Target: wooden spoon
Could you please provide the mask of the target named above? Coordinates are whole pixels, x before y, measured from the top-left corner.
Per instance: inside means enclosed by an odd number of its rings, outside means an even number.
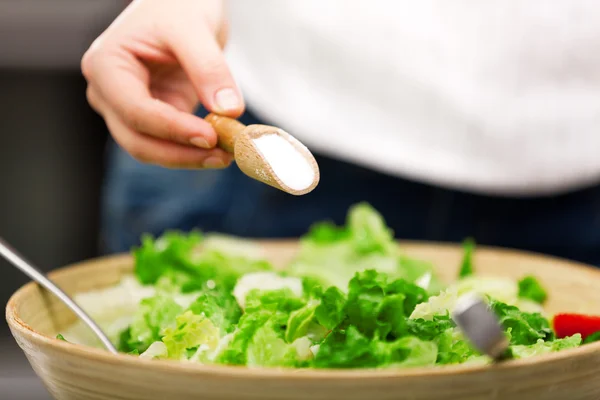
[[[218,147],[233,154],[238,167],[248,176],[259,181],[293,195],[303,195],[309,193],[319,184],[320,174],[316,160],[309,150],[295,138],[279,128],[265,125],[245,125],[237,120],[211,113],[205,118],[214,128],[218,136]],[[285,140],[287,144],[283,142],[282,146],[291,145],[295,151],[290,152],[295,160],[290,159],[282,166],[281,154],[265,154],[264,149],[261,151],[258,139],[266,137],[270,135],[274,135]]]

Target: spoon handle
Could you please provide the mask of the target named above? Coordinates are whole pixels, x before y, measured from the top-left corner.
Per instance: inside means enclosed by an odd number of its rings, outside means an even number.
[[[244,124],[234,119],[210,113],[204,119],[211,124],[216,132],[218,137],[218,147],[230,153],[234,153],[234,146],[236,137],[247,127]]]
[[[94,333],[101,341],[108,351],[117,355],[118,352],[108,338],[97,324],[64,292],[51,281],[39,270],[30,263],[4,240],[0,236],[0,254],[8,261],[32,279],[51,292],[61,300],[65,304],[83,321],[87,324]]]

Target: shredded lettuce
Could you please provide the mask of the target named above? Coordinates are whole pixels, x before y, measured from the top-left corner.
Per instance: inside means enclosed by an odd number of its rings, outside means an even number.
[[[317,368],[359,368],[390,367],[431,366],[435,364],[438,351],[436,343],[429,341],[425,341],[413,336],[406,336],[393,341],[373,340],[362,334],[354,326],[350,326],[346,329],[333,331],[321,344],[313,364]]]
[[[351,207],[344,227],[325,222],[314,225],[302,239],[299,251],[284,273],[278,271],[265,259],[261,248],[254,243],[222,235],[204,235],[199,232],[167,232],[158,238],[143,236],[141,245],[133,251],[135,259],[134,277],[128,277],[114,287],[78,295],[76,299],[108,333],[121,352],[147,359],[169,359],[192,363],[295,368],[400,368],[467,363],[486,363],[491,360],[474,350],[449,316],[460,296],[473,292],[482,294],[501,322],[510,341],[510,352],[517,359],[579,346],[583,343],[579,335],[557,340],[541,307],[548,294],[535,277],[528,276],[518,282],[508,279],[477,275],[474,261],[475,241],[466,239],[457,281],[448,286],[443,285],[429,262],[409,257],[396,245],[394,235],[378,212],[366,203]],[[77,324],[58,339],[99,345],[84,335],[85,326]]]
[[[572,336],[561,339],[551,340],[553,341],[545,341],[542,339],[538,339],[535,343],[528,345],[517,345],[511,346],[511,351],[514,358],[524,358],[562,350],[577,347],[582,344],[582,338],[580,334],[577,334]]]
[[[465,240],[463,244],[464,253],[463,258],[459,272],[459,278],[464,278],[470,276],[474,274],[473,260],[472,259],[475,248],[475,242],[470,238]]]
[[[315,308],[315,316],[319,324],[329,330],[333,330],[337,326],[342,323],[346,317],[344,312],[344,308],[346,301],[346,296],[340,289],[332,286],[323,293],[320,304]]]
[[[214,325],[220,329],[223,334],[232,332],[234,329],[242,314],[242,311],[232,294],[226,291],[213,289],[214,290],[207,290],[198,296],[195,301],[191,304],[189,308],[194,314],[203,315],[209,319]]]
[[[202,235],[196,231],[187,235],[183,233],[174,231],[166,233],[156,240],[147,235],[143,237],[141,247],[134,249],[135,263],[135,275],[142,284],[154,284],[161,278],[168,278],[173,284],[181,287],[182,292],[188,292],[215,288],[210,286],[218,284],[222,290],[231,290],[241,275],[252,272],[272,270],[272,266],[267,261],[243,256],[236,252],[229,253],[223,250],[223,246],[215,246],[200,252],[194,251],[202,242]]]
[[[442,365],[447,364],[457,364],[479,360],[486,362],[488,361],[486,357],[479,354],[464,337],[458,329],[450,327],[437,336],[435,340],[438,345],[438,352],[437,363]]]
[[[527,299],[537,303],[542,304],[546,301],[547,297],[546,291],[535,277],[531,276],[526,276],[518,282],[518,287],[519,291],[518,294],[520,298]]]
[[[510,337],[510,343],[517,345],[531,345],[536,343],[540,340],[547,341],[552,341],[556,338],[548,320],[539,313],[532,313],[524,312],[515,307],[495,300],[491,300],[489,305],[499,318],[500,322],[505,328]]]
[[[301,308],[291,312],[286,325],[285,335],[284,335],[286,342],[291,343],[300,338],[306,336],[315,318],[315,311],[319,304],[316,302],[309,302]]]
[[[177,316],[183,312],[183,308],[171,297],[163,295],[156,295],[156,296],[142,300],[139,308],[134,315],[131,325],[129,326],[127,336],[123,336],[123,341],[119,346],[121,350],[126,351],[138,350],[141,353],[147,350],[152,343],[161,339],[164,330],[174,323]]]
[[[600,341],[600,331],[593,333],[585,338],[582,343],[585,344],[592,343],[598,341]]]
[[[151,344],[147,349],[147,350],[140,354],[138,350],[132,350],[132,353],[135,352],[134,354],[139,354],[141,358],[152,359],[167,358],[168,354],[168,350],[165,344],[161,341],[158,341]]]
[[[413,283],[423,276],[429,276],[427,289],[434,293],[443,286],[437,277],[431,264],[406,257],[399,251],[392,232],[386,225],[381,215],[368,204],[361,203],[352,207],[348,214],[346,226],[340,228],[328,222],[315,224],[308,234],[301,238],[301,249],[288,270],[292,275],[313,278],[325,287],[335,286],[344,291],[355,273],[370,269],[386,273],[392,278],[403,278]]]
[[[208,351],[216,349],[220,339],[220,330],[213,324],[211,320],[204,315],[197,315],[190,311],[186,311],[185,313],[176,317],[176,323],[175,327],[169,327],[165,329],[162,341],[166,346],[168,357],[174,359],[190,358],[190,354],[189,350],[202,351]]]

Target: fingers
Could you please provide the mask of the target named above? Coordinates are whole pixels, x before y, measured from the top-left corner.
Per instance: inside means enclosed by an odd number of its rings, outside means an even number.
[[[213,34],[205,24],[185,24],[181,23],[165,37],[170,47],[192,82],[200,100],[207,109],[213,112],[232,117],[238,117],[243,113],[244,109],[243,99],[228,67],[223,53],[219,44]]]
[[[231,155],[218,148],[207,150],[191,147],[148,136],[133,130],[124,123],[116,114],[109,112],[104,116],[107,125],[117,143],[134,158],[140,162],[159,165],[169,168],[223,168],[229,166],[232,161]]]
[[[189,80],[182,69],[178,68],[175,70],[159,75],[159,79],[154,79],[150,87],[153,97],[172,105],[176,108],[187,113],[193,113],[198,105],[198,99],[194,89]]]
[[[213,148],[217,142],[217,138],[213,128],[204,120],[192,114],[183,111],[168,103],[153,98],[150,92],[148,71],[142,63],[134,57],[125,53],[116,55],[110,54],[104,54],[88,67],[86,72],[94,77],[89,80],[91,87],[90,91],[102,97],[108,108],[118,114],[119,119],[123,121],[130,129],[161,139],[185,145],[206,148]],[[91,104],[94,100],[94,96],[88,96]]]
[[[181,0],[173,4],[159,0],[137,0],[92,45],[82,60],[82,70],[88,82],[88,99],[93,108],[103,116],[114,138],[123,148],[140,161],[177,168],[220,167],[229,165],[232,160],[231,155],[215,147],[217,143],[217,136],[210,123],[190,113],[200,100],[209,111],[233,117],[243,114],[244,106],[241,94],[227,66],[221,47],[227,39],[227,27],[223,20],[221,1]]]
[[[225,48],[229,35],[229,25],[228,21],[224,21],[218,29],[216,35],[216,40],[220,48],[223,49]]]

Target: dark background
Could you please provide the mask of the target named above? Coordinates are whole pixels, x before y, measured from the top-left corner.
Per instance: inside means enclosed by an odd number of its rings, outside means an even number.
[[[76,261],[96,256],[98,252],[98,209],[102,179],[104,151],[107,135],[103,121],[88,107],[85,95],[85,82],[78,68],[81,57],[94,38],[103,31],[126,4],[126,0],[0,0],[0,235],[45,271]],[[0,327],[0,397],[13,400],[24,399],[45,399],[47,395],[11,336],[3,317]],[[3,306],[15,290],[28,279],[0,259],[0,302]]]

